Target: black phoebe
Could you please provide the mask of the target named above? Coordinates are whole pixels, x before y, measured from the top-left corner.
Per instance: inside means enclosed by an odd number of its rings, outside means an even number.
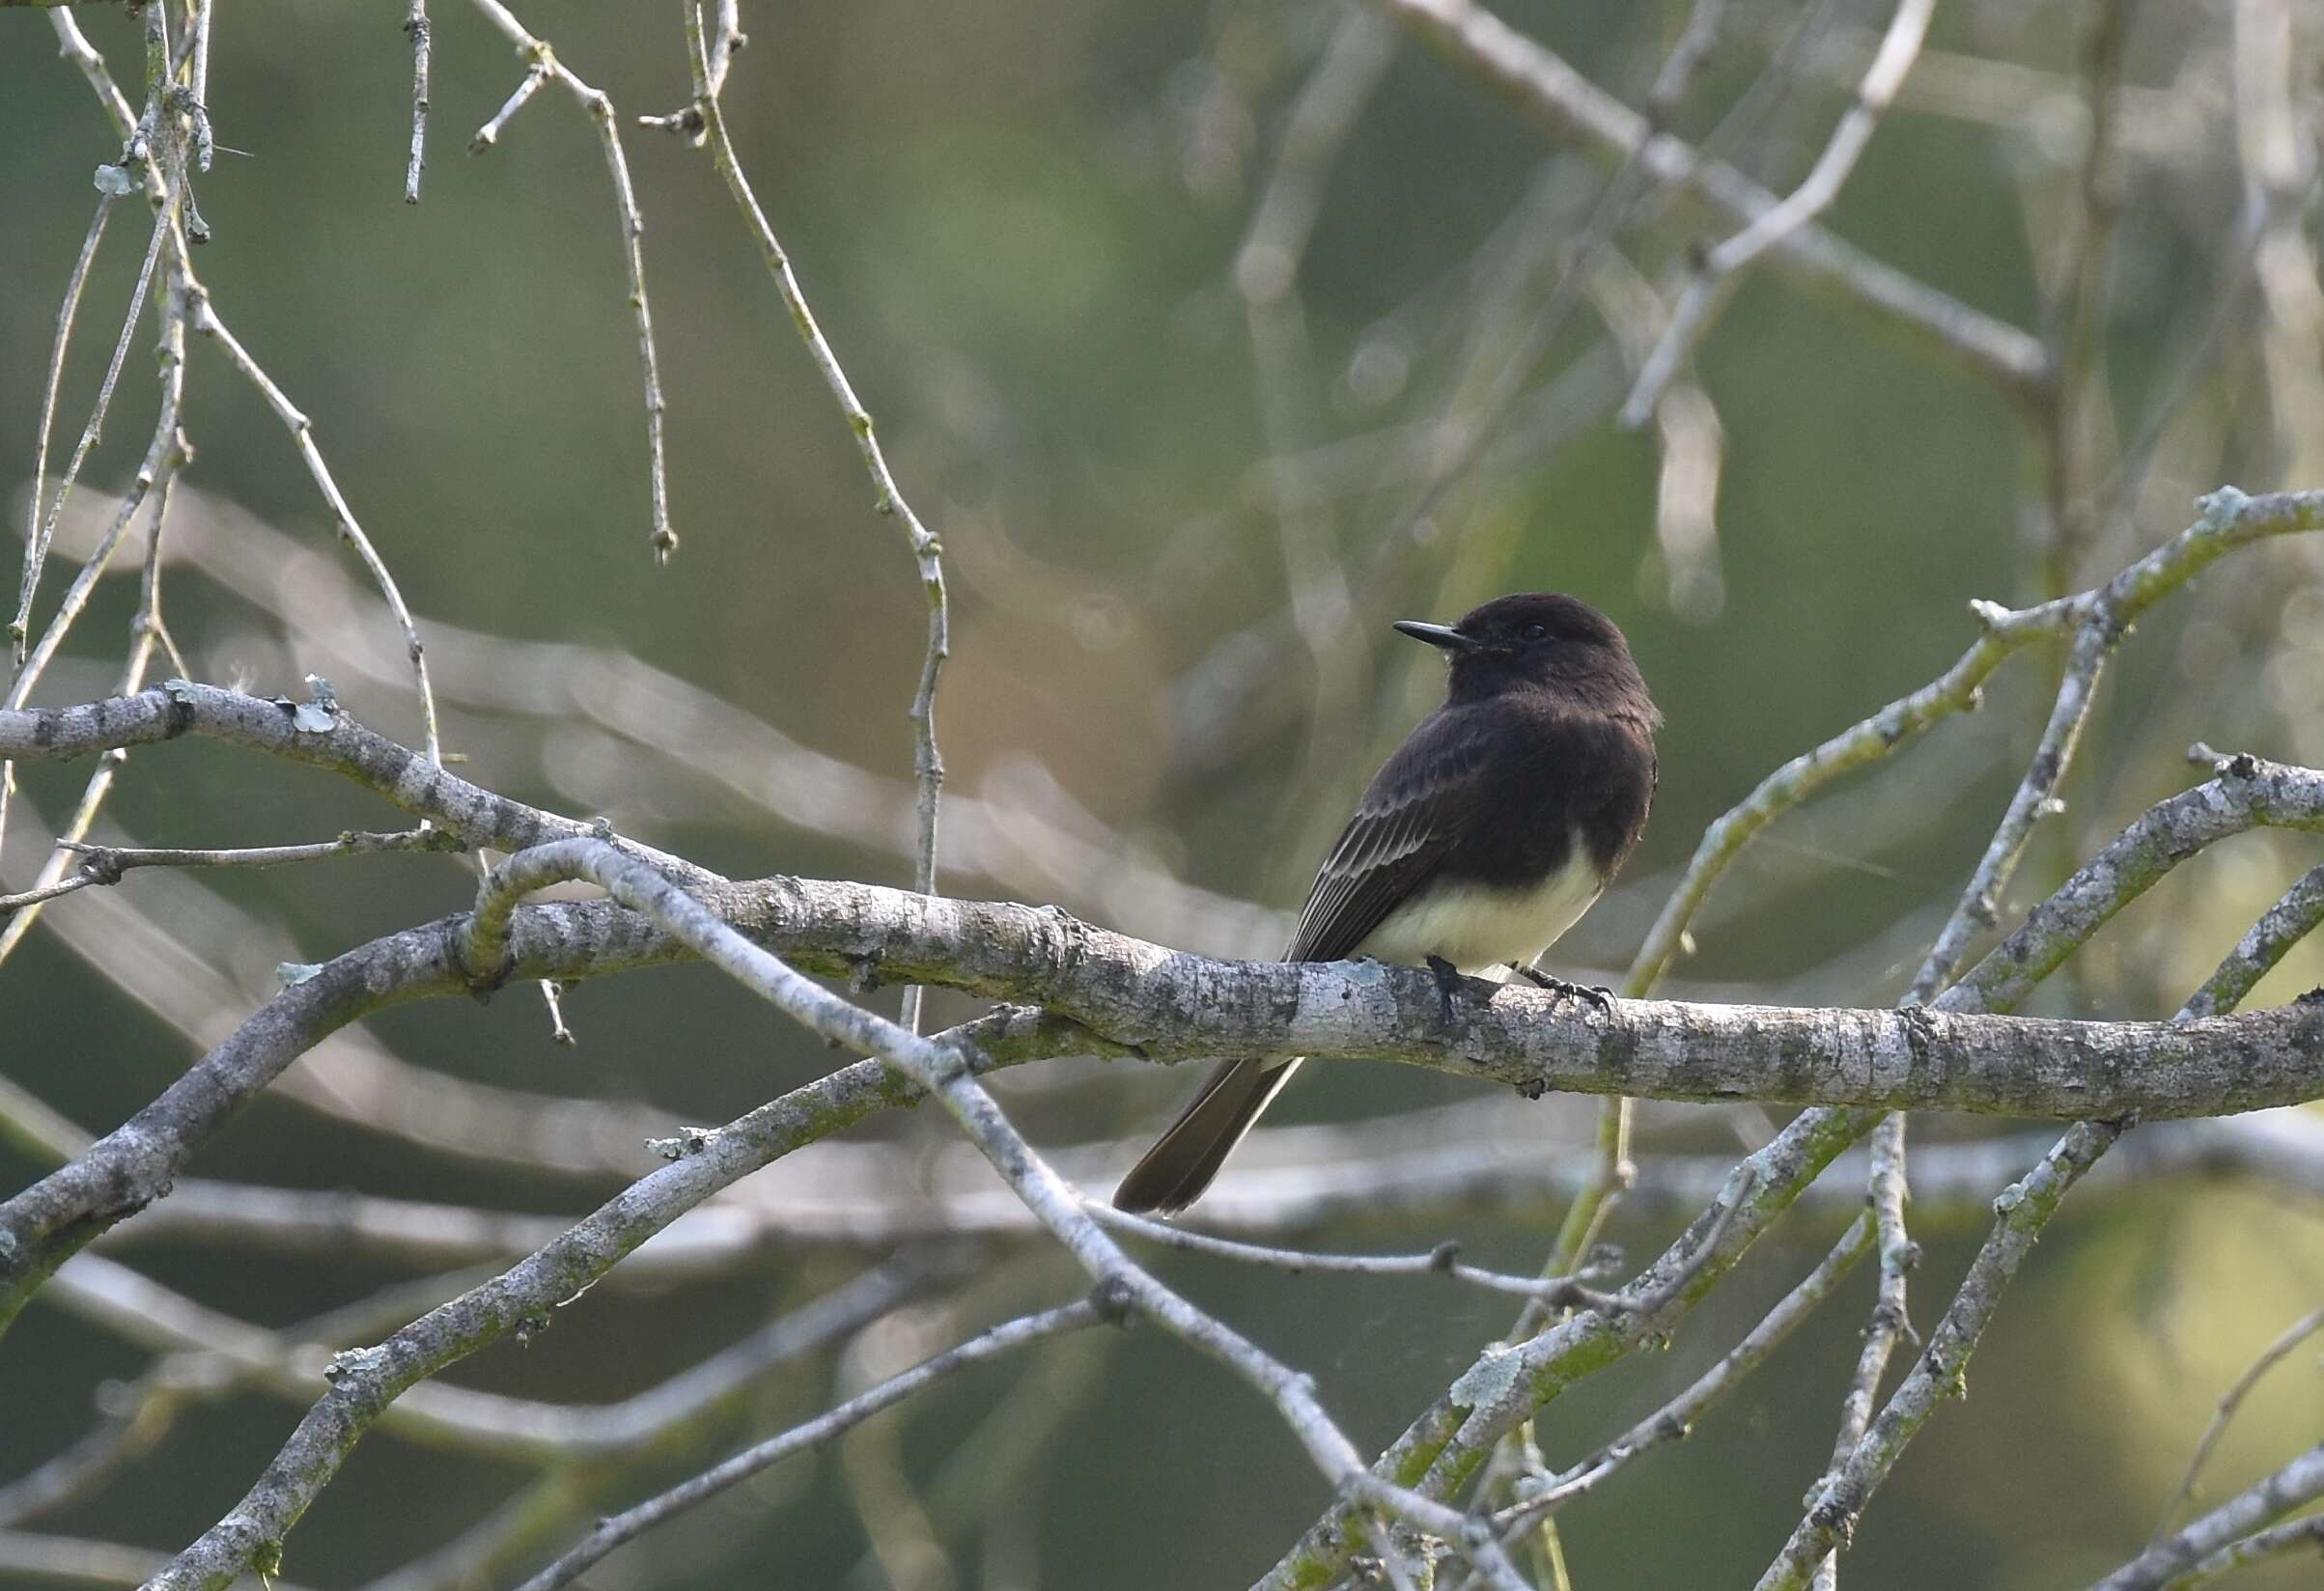
[[[1434,968],[1448,1003],[1459,976],[1509,964],[1524,972],[1593,904],[1641,834],[1657,781],[1653,733],[1661,720],[1618,628],[1589,604],[1565,594],[1516,594],[1481,605],[1450,627],[1405,621],[1394,628],[1443,650],[1450,665],[1447,701],[1418,723],[1375,777],[1315,881],[1284,961],[1333,961],[1362,957]],[[1113,1205],[1130,1212],[1183,1210],[1204,1192],[1230,1153],[1301,1063],[1224,1061],[1117,1187]]]

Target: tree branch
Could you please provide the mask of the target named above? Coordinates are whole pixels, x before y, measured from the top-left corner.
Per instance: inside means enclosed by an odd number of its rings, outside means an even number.
[[[1369,963],[1249,963],[1208,961],[1095,929],[1048,908],[947,901],[867,885],[777,879],[700,886],[699,903],[758,945],[778,947],[812,971],[902,978],[1043,1006],[1093,1036],[1047,1042],[1133,1048],[1150,1058],[1294,1054],[1416,1063],[1522,1090],[1898,1108],[1955,1108],[2027,1116],[2210,1116],[2324,1096],[2324,1003],[2188,1023],[2095,1023],[1936,1012],[1842,1012],[1629,1001],[1574,1010],[1543,991],[1479,985],[1446,1023],[1433,979],[1422,971]],[[470,923],[458,917],[402,932],[338,957],[268,1003],[152,1104],[78,1158],[0,1206],[0,1326],[63,1257],[160,1194],[198,1146],[307,1047],[343,1024],[392,1003],[490,987],[498,977],[569,980],[682,959],[687,947],[641,916],[609,904],[553,905],[510,910],[501,959],[496,896],[486,896],[488,964],[471,961]],[[2125,902],[2204,843],[2263,822],[2324,830],[2324,774],[2239,758],[2226,773],[2151,810],[1963,980],[1960,1005],[2011,1003]],[[311,736],[274,706],[215,691],[228,722],[250,720],[279,741],[326,740],[428,778],[422,791],[388,782],[415,804],[537,831],[556,821],[474,789],[344,722]],[[179,723],[176,695],[155,693],[57,713],[0,714],[0,744],[54,745],[41,725],[107,722],[117,731]]]
[[[1465,0],[1376,0],[1400,23],[1512,99],[1555,136],[1585,142],[1618,157],[1636,156],[1655,181],[1681,184],[1728,216],[1749,225],[1779,205],[1776,196],[1730,166],[1710,159],[1675,137],[1652,131],[1648,123],[1537,42]],[[1770,247],[1771,257],[1806,280],[1829,287],[1911,329],[2020,402],[2031,401],[2053,379],[2048,359],[2038,340],[1872,259],[1812,222],[1783,233]]]
[[[795,1427],[744,1450],[652,1498],[600,1521],[586,1539],[522,1583],[518,1591],[556,1591],[615,1549],[670,1517],[702,1502],[753,1474],[799,1451],[823,1446],[865,1420],[919,1392],[923,1387],[986,1359],[1068,1332],[1089,1328],[1120,1314],[1101,1300],[1088,1299],[1003,1323],[963,1342]]]
[[[382,1412],[386,1421],[410,1438],[512,1463],[545,1465],[636,1455],[729,1408],[779,1365],[806,1356],[891,1310],[958,1263],[907,1254],[869,1269],[658,1383],[620,1400],[602,1404],[549,1403],[437,1383],[415,1385]],[[48,1290],[60,1306],[143,1346],[210,1360],[202,1380],[252,1384],[305,1406],[343,1373],[347,1360],[322,1338],[267,1330],[200,1305],[125,1266],[97,1256],[79,1256],[62,1270]],[[388,1326],[400,1326],[442,1301],[440,1294]],[[545,1329],[549,1317],[542,1313],[533,1324]]]
[[[874,490],[874,509],[900,524],[916,566],[926,608],[926,637],[918,682],[907,714],[914,727],[913,763],[917,786],[914,887],[924,895],[936,892],[941,790],[945,775],[935,726],[936,695],[950,648],[949,607],[938,539],[925,526],[898,486],[877,434],[874,419],[859,400],[805,298],[796,271],[742,169],[727,129],[718,93],[729,57],[742,38],[730,7],[721,7],[715,45],[706,44],[699,0],[681,0],[694,97],[693,109],[706,135],[714,165],[738,206],[795,326],[853,434]],[[906,990],[900,1019],[906,1028],[918,1031],[922,995],[915,986]]]
[[[1846,1545],[1858,1515],[1910,1440],[1945,1397],[1966,1395],[1966,1363],[2000,1298],[2069,1188],[2122,1132],[2122,1123],[2077,1122],[2036,1168],[1995,1199],[1997,1225],[1912,1371],[1834,1475],[1818,1485],[1810,1510],[1757,1583],[1757,1591],[1799,1591],[1829,1552]]]
[[[1685,945],[1691,922],[1726,868],[1756,834],[1839,775],[1882,759],[1942,718],[1979,706],[1981,684],[2008,656],[2029,644],[2072,633],[2078,625],[2114,638],[2161,598],[2183,586],[2227,552],[2272,536],[2307,532],[2324,526],[2324,490],[2249,496],[2224,487],[2199,500],[2197,521],[2131,565],[2105,585],[2071,598],[2014,612],[1984,602],[1971,604],[1984,631],[1944,675],[1778,768],[1707,828],[1684,876],[1644,939],[1625,986],[1628,992],[1645,993]],[[2030,825],[2056,776],[2055,770],[2033,795],[2012,798],[2012,814],[2022,803]]]
[[[1839,1478],[1817,1488],[1814,1504],[1763,1583],[1795,1587],[1841,1538],[1865,1499],[1959,1374],[2008,1281],[2070,1186],[2122,1130],[2121,1117],[2111,1123],[2079,1120],[2037,1168],[1995,1204],[1999,1222],[1918,1364],[1853,1452]],[[1420,1475],[1420,1491],[1446,1495],[1466,1483],[1498,1440],[1580,1377],[1638,1346],[1631,1318],[1587,1310],[1514,1350],[1490,1350],[1375,1463],[1380,1473]],[[2178,860],[2168,849],[2131,860],[2111,855],[2135,836],[2149,842],[2176,830],[2194,813],[2183,796],[2150,810],[2100,862],[2083,870],[1964,979],[1940,993],[1932,1007],[1907,1006],[1897,1017],[1917,1027],[1946,1014],[2004,1011],[2110,916]],[[1702,1266],[1706,1288],[1831,1159],[1880,1121],[1880,1111],[1853,1106],[1807,1110],[1742,1167],[1756,1173],[1756,1217],[1734,1221],[1736,1247],[1724,1260]],[[1322,1519],[1260,1583],[1265,1591],[1290,1591],[1336,1573],[1354,1548],[1353,1521],[1344,1509]],[[2254,759],[2236,759],[2228,773],[2188,795],[2198,796],[2225,784],[2262,768]],[[2244,823],[2259,821],[2257,806],[2243,805]],[[2023,981],[2010,974],[2035,967]],[[1673,1300],[1682,1309],[1692,1291]],[[1673,1249],[1657,1266],[1673,1264]]]
[[[1202,1231],[1244,1237],[1293,1237],[1358,1215],[1494,1211],[1534,1216],[1571,1199],[1587,1167],[1577,1156],[1547,1153],[1535,1120],[1483,1095],[1460,1105],[1355,1123],[1261,1130],[1238,1158],[1237,1174],[1200,1207]],[[947,1144],[931,1153],[888,1142],[818,1142],[797,1151],[740,1188],[708,1202],[626,1260],[603,1286],[654,1288],[733,1272],[788,1250],[836,1246],[871,1250],[912,1240],[1025,1235],[1036,1228],[1029,1212],[989,1180],[971,1152]],[[180,1178],[171,1195],[113,1229],[96,1247],[119,1255],[154,1242],[226,1243],[275,1255],[352,1257],[436,1269],[516,1259],[551,1241],[574,1218],[352,1193]],[[2324,1198],[2324,1124],[2298,1108],[2155,1123],[2122,1142],[2085,1180],[2079,1199],[2232,1178],[2282,1194]],[[1922,1228],[1953,1231],[1990,1216],[1991,1194],[2049,1149],[2054,1130],[1922,1145],[1914,1158],[1914,1208]],[[1656,1215],[1691,1211],[1718,1196],[1733,1158],[1703,1151],[1648,1157],[1629,1201]],[[1826,1223],[1862,1209],[1868,1167],[1862,1151],[1850,1151],[1800,1197],[1800,1208]],[[1135,1146],[1102,1141],[1056,1149],[1050,1158],[1078,1185],[1098,1185]]]
[[[665,410],[650,304],[645,284],[642,245],[644,227],[620,133],[620,123],[610,98],[566,67],[546,41],[534,37],[499,0],[473,0],[477,8],[529,64],[524,82],[500,112],[476,136],[470,147],[472,154],[490,148],[502,126],[544,80],[553,77],[566,88],[600,136],[616,205],[626,272],[641,365],[647,424],[651,520],[649,546],[658,564],[665,564],[678,544],[669,511],[664,433]]]
[[[1934,0],[1900,0],[1888,30],[1849,105],[1808,176],[1790,193],[1709,251],[1684,287],[1619,415],[1633,429],[1644,424],[1684,359],[1706,329],[1720,295],[1732,285],[1738,271],[1832,206],[1918,56],[1934,10]]]
[[[59,849],[83,855],[77,872],[56,882],[15,895],[0,895],[0,918],[19,908],[84,888],[118,883],[126,871],[147,867],[263,868],[342,856],[396,851],[448,851],[462,849],[457,837],[439,829],[425,828],[388,833],[347,830],[335,841],[234,849],[146,848],[95,845],[78,841],[59,841]]]
[[[1682,1316],[1727,1274],[1750,1245],[1845,1147],[1870,1128],[1878,1113],[1866,1110],[1815,1110],[1802,1114],[1765,1147],[1737,1166],[1721,1197],[1625,1291],[1634,1294],[1661,1294],[1682,1270],[1692,1277],[1654,1311],[1586,1309],[1519,1345],[1491,1347],[1374,1462],[1373,1473],[1399,1478],[1429,1496],[1452,1496],[1477,1472],[1501,1437],[1570,1385],[1651,1342],[1665,1341]],[[1259,1583],[1263,1591],[1286,1591],[1330,1583],[1362,1543],[1361,1526],[1343,1504],[1327,1513]]]
[[[2317,1309],[2289,1326],[2241,1372],[2221,1398],[2187,1465],[2186,1470],[2167,1505],[2150,1545],[2159,1544],[2170,1533],[2171,1521],[2192,1495],[2210,1453],[2249,1393],[2266,1374],[2304,1342],[2324,1328],[2324,1309]]]
[[[1612,1441],[1563,1471],[1518,1484],[1519,1502],[1496,1516],[1496,1526],[1512,1534],[1595,1488],[1629,1462],[1654,1446],[1685,1437],[1698,1419],[1761,1364],[1835,1288],[1874,1245],[1875,1228],[1871,1214],[1860,1214],[1826,1257],[1731,1349],[1677,1396]]]
[[[548,839],[594,834],[595,825],[546,813],[469,783],[411,750],[356,723],[335,704],[266,699],[178,679],[136,694],[72,708],[0,712],[0,755],[24,760],[60,760],[121,746],[154,744],[191,734],[330,769],[369,788],[406,810],[439,823],[471,846],[486,845],[514,851]],[[688,881],[710,881],[717,876],[677,857],[622,840],[624,848]]]
[[[2142,1554],[2094,1584],[2091,1591],[2161,1591],[2162,1587],[2195,1583],[2242,1561],[2231,1556],[2240,1541],[2277,1518],[2324,1494],[2324,1444],[2318,1445],[2180,1530],[2149,1547]],[[2296,1536],[2268,1545],[2267,1551],[2283,1550],[2300,1540]]]

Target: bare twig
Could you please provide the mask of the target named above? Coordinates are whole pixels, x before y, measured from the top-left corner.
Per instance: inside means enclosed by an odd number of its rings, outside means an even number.
[[[189,102],[180,108],[194,124],[193,131],[197,144],[197,168],[204,172],[210,171],[213,152],[208,113],[210,41],[215,9],[214,0],[196,0],[186,8],[191,18],[191,39],[182,42],[179,73],[187,83]]]
[[[1495,1516],[1496,1526],[1513,1534],[1598,1486],[1637,1457],[1658,1445],[1685,1437],[1698,1419],[1752,1372],[1826,1298],[1874,1245],[1875,1226],[1870,1214],[1860,1215],[1826,1257],[1734,1346],[1681,1393],[1592,1455],[1555,1475],[1517,1482],[1519,1501]]]
[[[1707,160],[1677,138],[1653,132],[1644,119],[1592,84],[1546,48],[1466,0],[1377,0],[1395,19],[1503,93],[1559,136],[1578,137],[1620,156],[1637,151],[1645,171],[1658,181],[1677,181],[1727,215],[1750,224],[1780,201],[1733,168]],[[2029,400],[2048,386],[2048,358],[2036,339],[1873,260],[1811,222],[1785,232],[1770,247],[1776,262],[1919,334],[1926,342],[1994,381],[2014,398]]]
[[[43,384],[35,453],[35,468],[25,523],[37,537],[48,522],[46,481],[53,423],[70,337],[88,277],[116,196],[101,191],[88,230],[59,307],[55,333]],[[21,663],[28,634],[29,611],[20,593],[19,614],[11,628],[15,662]],[[119,349],[107,376],[112,380],[119,365]],[[28,567],[33,553],[28,549]]]
[[[2255,1532],[2208,1553],[2165,1585],[2164,1591],[2184,1591],[2237,1569],[2306,1549],[2311,1551],[2324,1544],[2324,1515],[2312,1515]]]
[[[1824,1484],[1831,1484],[1843,1470],[1870,1426],[1883,1376],[1898,1340],[1914,1336],[1907,1308],[1907,1274],[1919,1259],[1918,1247],[1907,1236],[1904,1214],[1906,1191],[1906,1117],[1899,1111],[1887,1116],[1871,1134],[1867,1200],[1874,1215],[1880,1249],[1880,1274],[1877,1298],[1842,1407],[1841,1419]],[[1817,1591],[1830,1591],[1835,1576],[1835,1555],[1827,1555],[1814,1569]]]
[[[2273,907],[2263,914],[2185,1005],[2184,1012],[2192,1018],[2204,1018],[2234,1009],[2259,981],[2280,963],[2286,953],[2324,921],[2324,865],[2319,865],[2294,882]]]
[[[331,515],[333,527],[352,547],[373,577],[401,630],[419,703],[427,761],[440,767],[443,761],[436,707],[425,652],[415,622],[395,578],[341,491],[315,439],[313,423],[264,370],[221,320],[205,291],[193,287],[192,327],[224,349],[231,363],[257,390],[292,435],[294,445]]]
[[[1248,333],[1263,441],[1269,455],[1285,461],[1273,507],[1293,630],[1303,650],[1311,692],[1301,775],[1291,780],[1294,800],[1317,772],[1344,761],[1369,674],[1348,637],[1352,600],[1335,544],[1330,500],[1298,478],[1298,460],[1321,440],[1312,346],[1297,282],[1332,167],[1393,56],[1398,35],[1383,18],[1358,5],[1344,11],[1320,58],[1290,107],[1272,171],[1259,193],[1231,274]]]
[[[905,1301],[936,1276],[960,1268],[908,1255],[868,1269],[703,1359],[625,1399],[600,1404],[549,1403],[438,1384],[414,1385],[380,1413],[391,1429],[501,1461],[550,1467],[650,1452],[679,1433],[710,1422],[777,1368],[827,1346]],[[358,1340],[369,1332],[356,1324],[323,1321],[329,1339],[271,1332],[195,1302],[115,1261],[85,1254],[62,1269],[48,1295],[54,1303],[133,1342],[176,1355],[158,1368],[154,1384],[166,1396],[221,1395],[238,1386],[251,1386],[305,1404],[346,1376],[372,1349],[330,1354],[325,1342]],[[385,1324],[401,1327],[444,1302],[439,1290]],[[409,1301],[400,1290],[391,1301]]]
[[[404,191],[406,204],[418,204],[424,168],[427,126],[430,107],[429,87],[432,31],[427,12],[427,0],[410,0],[404,27],[411,42],[413,57],[412,123]]]
[[[2170,1536],[2152,1545],[2136,1559],[2096,1582],[2090,1591],[2157,1591],[2194,1584],[2251,1559],[2237,1550],[2253,1533],[2282,1515],[2324,1495],[2324,1444],[2319,1444]],[[2314,1537],[2290,1531],[2270,1532],[2265,1552],[2282,1551]],[[2324,1528],[2315,1519],[2300,1521],[2309,1531]]]
[[[11,914],[24,907],[40,905],[76,891],[97,881],[92,877],[72,876],[45,884],[37,884],[27,890],[0,896],[0,916]]]
[[[471,138],[468,151],[473,154],[481,154],[495,145],[501,133],[516,115],[550,77],[552,69],[542,60],[536,59],[501,106]]]
[[[2324,528],[2324,492],[2254,498],[2228,488],[2202,498],[2197,522],[2102,585],[2070,599],[2014,612],[1985,602],[1974,606],[1983,633],[1943,676],[1775,770],[1740,803],[1711,823],[1672,896],[1648,933],[1624,986],[1634,994],[1650,989],[1685,944],[1689,923],[1722,874],[1752,837],[1838,775],[1885,757],[1938,720],[1977,705],[1981,684],[2005,657],[2031,642],[2082,630],[2101,656],[2146,608],[2198,574],[2226,552],[2265,536]],[[2001,874],[2015,857],[2058,772],[2038,757],[2011,807],[1973,884],[1939,945],[1953,941],[1948,965],[1974,932],[1978,880]],[[2069,701],[2063,693],[2051,723],[2078,726],[2088,700],[2086,680]]]
[[[913,886],[924,895],[936,891],[940,793],[945,774],[935,727],[936,695],[949,649],[949,612],[938,539],[925,527],[898,487],[878,438],[871,414],[863,407],[805,298],[790,258],[776,237],[741,166],[730,138],[707,57],[699,0],[681,0],[695,96],[693,108],[701,121],[714,163],[741,210],[797,330],[856,439],[858,451],[875,488],[875,511],[899,522],[916,564],[927,607],[927,638],[917,688],[908,713],[914,728],[914,767],[918,787],[918,835]],[[906,989],[900,1020],[908,1030],[918,1031],[921,1008],[921,991],[914,986]]]
[[[614,193],[643,376],[647,426],[652,522],[648,544],[658,564],[665,564],[678,545],[668,507],[663,401],[642,255],[643,223],[620,135],[618,119],[610,98],[571,71],[546,41],[534,37],[499,0],[475,0],[478,9],[528,64],[526,77],[500,111],[481,128],[470,146],[473,154],[490,147],[507,122],[546,78],[553,77],[566,88],[598,130]]]
[[[2092,491],[2106,451],[2117,446],[2107,384],[2103,321],[2122,198],[2116,118],[2131,10],[2129,0],[2103,0],[2090,8],[2081,42],[2082,90],[2087,128],[2055,289],[2046,312],[2053,363],[2058,377],[2052,405],[2040,428],[2047,478],[2049,522],[2042,572],[2044,595],[2058,596],[2069,590],[2096,527],[2097,508]]]
[[[2123,1126],[2085,1121],[2073,1126],[2039,1165],[1995,1200],[1996,1225],[1915,1367],[1837,1471],[1813,1490],[1809,1511],[1757,1583],[1757,1591],[1796,1591],[1806,1585],[1827,1554],[1846,1543],[1859,1515],[1904,1447],[1945,1398],[1966,1394],[1966,1362],[2009,1283],[2069,1188],[2121,1132]]]
[[[160,329],[155,351],[161,396],[153,438],[106,530],[75,575],[39,642],[20,661],[4,706],[21,706],[54,658],[150,493],[154,499],[154,515],[142,572],[140,598],[120,686],[125,693],[141,689],[157,640],[167,640],[159,610],[159,551],[174,484],[193,453],[181,427],[183,405],[186,328],[192,289],[182,229],[177,224],[187,154],[181,118],[157,115],[147,144],[168,175],[166,180],[146,162],[150,189],[157,189],[154,244],[143,266],[148,277],[157,269],[159,244],[167,237],[177,245],[165,266],[158,307]],[[0,921],[0,962],[13,954],[65,877],[70,854],[55,849],[33,884]],[[60,838],[74,841],[89,831],[126,753],[115,750],[99,763]],[[157,15],[147,19],[149,74],[159,71],[169,53]],[[0,757],[0,827],[4,827],[12,766]],[[61,487],[44,530],[35,525],[32,537],[52,534],[70,479]],[[28,602],[39,578],[32,551],[28,547],[25,596]],[[160,80],[154,77],[154,103],[166,96]]]
[[[25,689],[26,641],[30,633],[32,610],[48,548],[53,542],[56,526],[90,452],[99,438],[125,357],[175,218],[174,207],[166,202],[158,208],[145,257],[90,417],[70,456],[56,489],[28,543],[16,613],[9,628],[16,668],[16,684],[10,696],[17,706]],[[61,361],[64,331],[61,325],[56,352]]]
[[[262,868],[346,855],[397,851],[453,851],[462,848],[457,836],[440,829],[425,827],[413,830],[390,832],[348,831],[332,842],[224,850],[114,847],[72,840],[60,841],[59,849],[82,855],[78,871],[70,877],[22,895],[0,897],[0,914],[82,888],[118,883],[124,871],[143,867],[195,867]]]
[[[439,829],[426,828],[386,832],[346,831],[331,842],[221,850],[104,846],[73,841],[64,848],[83,854],[83,867],[100,882],[112,882],[123,871],[143,867],[238,867],[261,868],[345,855],[411,851],[447,851],[462,849],[458,838]]]
[[[674,1515],[695,1505],[793,1454],[827,1444],[839,1435],[919,1392],[923,1387],[982,1361],[1058,1335],[1094,1326],[1120,1314],[1097,1299],[1085,1300],[1026,1316],[992,1327],[779,1435],[752,1446],[644,1502],[600,1521],[587,1538],[524,1582],[518,1591],[551,1591],[570,1582],[610,1551]]]
[[[2158,1545],[2170,1534],[2173,1521],[2195,1493],[2198,1477],[2215,1445],[2243,1402],[2259,1381],[2297,1347],[2324,1328],[2324,1309],[2318,1309],[2291,1326],[2254,1358],[2220,1397],[2212,1417],[2191,1455],[2186,1470],[2165,1507],[2149,1546]]]
[[[747,44],[749,39],[741,29],[739,0],[716,0],[714,34],[707,54],[707,91],[714,98],[721,92],[734,56]]]
[[[1498,1293],[1538,1300],[1548,1308],[1585,1308],[1651,1313],[1667,1301],[1672,1285],[1683,1286],[1690,1273],[1682,1271],[1672,1283],[1644,1294],[1590,1287],[1579,1276],[1524,1276],[1472,1267],[1457,1260],[1459,1244],[1448,1242],[1426,1253],[1406,1255],[1361,1255],[1278,1248],[1226,1239],[1092,1204],[1086,1210],[1102,1224],[1185,1251],[1203,1253],[1294,1272],[1379,1275],[1441,1274]],[[1716,1243],[1722,1229],[1714,1228],[1697,1250],[1706,1254]]]
[[[1789,194],[1709,251],[1681,293],[1662,335],[1644,362],[1620,414],[1625,425],[1644,425],[1682,361],[1706,328],[1718,297],[1730,288],[1737,273],[1831,206],[1840,191],[1918,53],[1934,10],[1934,0],[1900,0],[1888,30],[1853,99],[1806,178]]]

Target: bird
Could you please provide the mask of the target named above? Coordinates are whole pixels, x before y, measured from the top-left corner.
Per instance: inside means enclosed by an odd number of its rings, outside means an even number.
[[[1283,961],[1319,962],[1362,959],[1428,967],[1436,974],[1448,1020],[1462,977],[1510,968],[1552,990],[1603,1001],[1607,994],[1551,978],[1531,966],[1600,897],[1642,834],[1658,781],[1655,733],[1662,721],[1620,628],[1590,603],[1565,593],[1520,593],[1482,603],[1449,626],[1400,620],[1393,628],[1441,651],[1449,665],[1445,702],[1421,719],[1377,772],[1316,877]],[[1298,1059],[1222,1061],[1117,1186],[1113,1206],[1133,1214],[1182,1212],[1205,1192],[1228,1156],[1302,1064]]]

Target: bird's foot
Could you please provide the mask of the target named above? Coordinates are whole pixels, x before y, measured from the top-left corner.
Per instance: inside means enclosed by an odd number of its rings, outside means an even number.
[[[1426,959],[1426,965],[1434,977],[1440,994],[1442,1019],[1444,1025],[1451,1026],[1454,1019],[1454,998],[1468,980],[1452,963],[1442,958],[1432,955]]]
[[[1513,970],[1538,988],[1565,998],[1583,1000],[1602,1012],[1611,1008],[1612,991],[1606,987],[1582,985],[1551,975],[1530,964],[1511,963]]]

